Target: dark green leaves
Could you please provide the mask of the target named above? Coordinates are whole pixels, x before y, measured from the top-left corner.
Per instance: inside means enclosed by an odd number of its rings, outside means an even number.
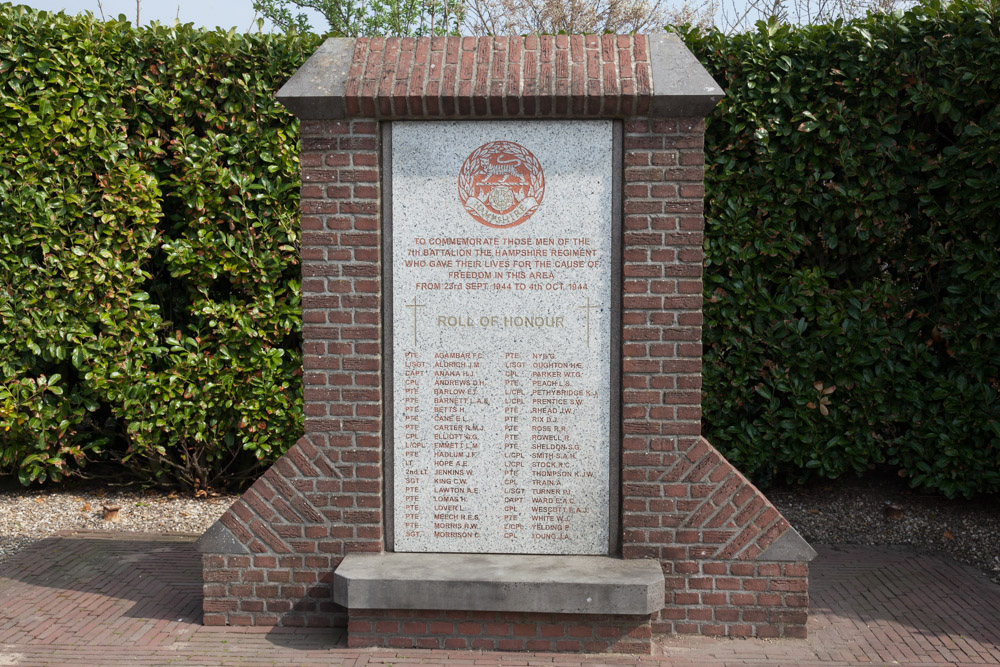
[[[0,466],[26,481],[56,479],[92,459],[121,460],[145,478],[194,487],[239,481],[293,442],[301,423],[299,332],[296,123],[273,99],[273,93],[317,46],[316,37],[251,36],[160,26],[137,30],[120,21],[101,22],[2,5],[0,9],[0,264]]]
[[[1000,37],[997,18],[985,5],[959,1],[946,6],[930,2],[902,16],[876,15],[858,21],[793,29],[762,24],[757,32],[729,37],[715,32],[687,32],[686,41],[728,94],[708,120],[704,431],[744,470],[764,483],[773,478],[831,477],[885,463],[899,468],[916,485],[962,495],[1000,491],[1000,400],[1000,176],[996,154],[1000,141]],[[814,386],[838,387],[825,397]]]

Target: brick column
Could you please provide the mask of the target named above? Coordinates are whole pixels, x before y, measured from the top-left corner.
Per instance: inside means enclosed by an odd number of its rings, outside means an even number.
[[[700,119],[628,119],[625,129],[623,360],[623,558],[659,558],[667,578],[667,605],[654,621],[653,632],[762,637],[805,637],[808,562],[771,562],[759,559],[769,546],[789,531],[790,525],[764,496],[701,437],[701,358],[704,168],[704,122]]]
[[[815,554],[766,498],[701,436],[701,358],[704,168],[704,117],[722,93],[675,36],[573,36],[328,40],[278,95],[302,120],[302,272],[305,434],[202,538],[206,625],[346,625],[347,613],[331,601],[332,574],[347,554],[385,550],[382,295],[380,123],[393,119],[522,118],[616,118],[624,122],[622,352],[621,551],[617,558],[658,560],[667,584],[663,609],[650,617],[594,619],[574,615],[451,611],[351,610],[352,645],[560,650],[647,650],[651,634],[678,633],[797,638],[805,635],[809,561]]]
[[[213,529],[217,534],[227,530],[241,547],[233,553],[204,554],[204,624],[313,626],[346,625],[346,613],[332,603],[330,588],[334,571],[347,552],[381,552],[383,545],[381,366],[381,268],[377,123],[370,119],[301,122],[301,210],[303,343],[305,435],[234,504]]]

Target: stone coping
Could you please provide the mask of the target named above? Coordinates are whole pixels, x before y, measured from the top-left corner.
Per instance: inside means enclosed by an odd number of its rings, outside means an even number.
[[[578,35],[390,38],[332,38],[327,40],[277,93],[277,99],[302,120],[437,118],[544,118],[705,117],[725,94],[676,34],[658,33],[649,35]]]
[[[664,578],[659,562],[651,560],[627,560],[598,556],[560,556],[415,553],[385,553],[375,555],[353,554],[347,556],[336,570],[334,580],[334,601],[349,609],[395,609],[505,611],[577,614],[646,615],[659,611],[664,605]]]

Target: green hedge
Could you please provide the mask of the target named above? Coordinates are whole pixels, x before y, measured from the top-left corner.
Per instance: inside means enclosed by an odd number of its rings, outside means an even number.
[[[708,122],[704,432],[742,469],[764,483],[773,478],[835,477],[886,462],[918,486],[953,495],[1000,491],[1000,33],[996,10],[961,0],[944,7],[934,3],[900,16],[874,16],[862,21],[796,29],[771,25],[747,35],[688,32],[687,42],[728,93]]]
[[[1000,257],[1000,92],[1000,42],[995,11],[961,1],[946,6],[928,5],[903,15],[801,29],[773,26],[730,38],[715,32],[684,31],[685,40],[729,93],[708,122],[705,433],[757,482],[861,472],[885,462],[920,486],[953,495],[1000,491]],[[18,471],[23,481],[54,479],[93,460],[121,461],[144,477],[196,487],[249,479],[293,441],[301,428],[297,226],[297,124],[273,100],[273,92],[319,44],[317,37],[253,36],[162,26],[145,29],[0,5],[0,454],[0,471]]]
[[[106,22],[3,5],[0,9],[0,412],[0,467],[18,472],[22,481],[55,479],[89,459],[121,460],[144,476],[201,488],[256,473],[258,459],[271,459],[301,428],[297,196],[297,123],[273,99],[273,92],[318,44],[318,39],[207,32],[184,26],[135,30],[122,20]]]

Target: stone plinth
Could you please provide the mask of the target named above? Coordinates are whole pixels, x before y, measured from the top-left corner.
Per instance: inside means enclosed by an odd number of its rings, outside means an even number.
[[[379,555],[352,555],[345,558],[335,574],[333,599],[344,608],[489,611],[576,614],[648,616],[663,607],[664,581],[662,572],[656,561],[587,556],[556,556],[473,554],[428,554],[386,553]]]

